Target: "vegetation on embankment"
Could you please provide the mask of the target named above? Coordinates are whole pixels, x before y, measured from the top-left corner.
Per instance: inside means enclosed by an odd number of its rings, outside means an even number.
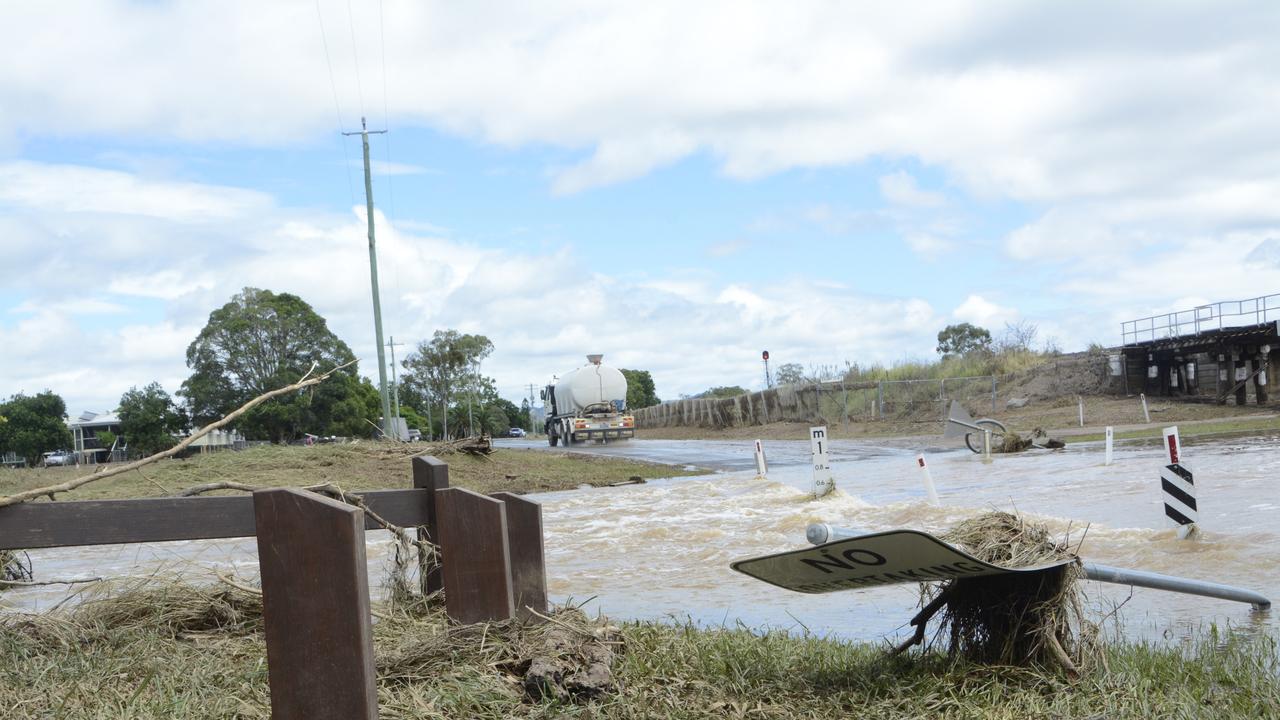
[[[164,460],[132,472],[99,481],[59,496],[59,500],[140,497],[173,495],[193,486],[228,481],[263,487],[300,486],[331,483],[350,491],[412,487],[411,457],[431,451],[429,444],[405,444],[368,441],[353,444],[302,446],[260,446],[241,451],[197,455],[184,460]],[[647,479],[698,474],[680,467],[583,454],[499,448],[485,457],[458,452],[440,456],[450,467],[450,484],[483,493],[506,491],[521,493],[573,489],[583,484],[597,486],[623,481],[635,476]],[[0,470],[0,495],[51,485],[94,471],[92,466]]]
[[[976,416],[997,418],[1012,430],[1025,434],[1036,428],[1042,428],[1052,435],[1074,443],[1100,438],[1106,424],[1118,427],[1116,438],[1157,437],[1161,427],[1178,424],[1183,434],[1238,433],[1264,433],[1280,429],[1280,418],[1275,417],[1275,407],[1220,405],[1209,403],[1170,402],[1166,399],[1149,399],[1150,424],[1145,422],[1138,398],[1084,396],[1086,427],[1079,428],[1077,398],[1073,396],[1033,402],[1018,409],[999,408],[993,413],[989,408],[974,408]],[[838,418],[823,419],[832,438],[843,439],[920,437],[940,439],[943,431],[942,416],[925,418],[886,418],[882,420],[850,420],[844,423]],[[637,437],[653,439],[743,439],[806,440],[809,423],[781,422],[762,425],[719,429],[695,427],[640,428]]]
[[[824,717],[977,719],[1210,717],[1223,720],[1280,716],[1280,684],[1275,640],[1220,637],[1211,629],[1198,640],[1178,648],[1119,643],[1104,649],[1106,659],[1074,681],[1047,669],[984,666],[950,659],[938,651],[889,657],[885,646],[735,629],[710,630],[645,622],[613,628],[572,611],[557,613],[559,621],[590,638],[607,638],[614,652],[612,685],[592,700],[531,699],[521,679],[552,625],[533,628],[507,624],[461,627],[449,624],[438,610],[414,614],[393,611],[373,624],[381,718],[770,718],[781,720]],[[260,601],[235,588],[164,586],[131,589],[51,615],[0,617],[0,705],[8,717],[89,718],[268,718],[269,700]]]

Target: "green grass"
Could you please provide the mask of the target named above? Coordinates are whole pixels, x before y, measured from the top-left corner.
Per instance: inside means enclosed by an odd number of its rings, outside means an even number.
[[[932,360],[903,360],[888,366],[877,364],[867,366],[851,365],[845,381],[891,381],[902,380],[943,379],[994,375],[1003,376],[1021,373],[1035,368],[1052,360],[1052,354],[1030,350],[1013,349],[987,353],[974,353],[964,356],[953,356]]]
[[[1118,643],[1106,649],[1106,659],[1072,682],[1057,672],[1032,668],[992,667],[954,661],[937,652],[890,658],[882,645],[734,629],[708,629],[648,622],[629,623],[605,635],[620,640],[613,668],[617,682],[611,694],[579,705],[529,699],[518,685],[522,664],[541,648],[550,625],[450,626],[437,610],[423,615],[394,614],[374,625],[380,711],[383,718],[776,718],[961,718],[1011,720],[1026,718],[1255,718],[1280,716],[1277,646],[1272,638],[1221,637],[1213,630],[1181,647]],[[139,594],[138,589],[56,616],[0,620],[0,705],[11,718],[267,718],[269,700],[260,608],[228,591],[197,591],[171,585]],[[558,616],[589,632],[606,624],[571,612]],[[209,614],[201,603],[219,603],[220,612]]]
[[[193,486],[228,480],[261,487],[302,486],[332,482],[349,491],[411,487],[411,457],[425,451],[427,446],[368,442],[346,445],[290,446],[259,446],[240,452],[224,452],[193,456],[185,460],[163,460],[142,469],[89,484],[57,499],[104,499],[171,495]],[[533,450],[499,449],[484,458],[458,452],[440,457],[450,465],[450,484],[484,493],[499,491],[526,492],[572,489],[584,484],[605,485],[637,476],[646,479],[700,474],[681,467],[591,455]],[[0,495],[55,484],[92,472],[92,466],[0,470]]]
[[[1269,431],[1280,431],[1280,418],[1226,419],[1211,421],[1199,421],[1193,424],[1179,424],[1179,434],[1184,437],[1219,435],[1250,434]],[[1161,440],[1158,430],[1147,428],[1113,433],[1114,440],[1126,440],[1141,439],[1155,442]],[[1105,433],[1090,433],[1092,434],[1071,435],[1065,439],[1069,443],[1074,443],[1105,440]]]

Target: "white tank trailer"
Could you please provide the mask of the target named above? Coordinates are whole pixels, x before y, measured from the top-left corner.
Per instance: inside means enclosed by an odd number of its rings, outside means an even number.
[[[549,444],[554,447],[561,441],[566,446],[579,442],[633,438],[635,434],[634,418],[626,411],[627,380],[620,370],[603,364],[601,354],[587,355],[588,364],[566,374],[544,388],[542,398],[548,410],[545,428]]]

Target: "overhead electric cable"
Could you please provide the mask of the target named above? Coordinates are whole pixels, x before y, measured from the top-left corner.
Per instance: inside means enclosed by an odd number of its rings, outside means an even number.
[[[336,117],[340,132],[337,140],[342,149],[344,173],[347,181],[351,206],[355,205],[354,187],[351,178],[350,171],[351,165],[347,145],[343,140],[345,132],[331,59],[320,6],[320,0],[316,0],[315,5],[330,82]]]
[[[354,17],[351,6],[350,0],[347,0],[347,4],[349,19],[349,28],[351,39],[355,73],[358,95],[362,118],[366,114],[363,99],[362,85],[361,83],[356,40],[354,28]]]

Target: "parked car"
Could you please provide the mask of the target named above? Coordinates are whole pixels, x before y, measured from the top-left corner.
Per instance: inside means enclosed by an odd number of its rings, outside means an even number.
[[[44,453],[42,457],[43,465],[47,467],[58,466],[68,466],[76,464],[75,456],[71,452],[63,450],[59,450]]]
[[[409,442],[417,442],[422,440],[422,434],[420,429],[414,428],[409,428],[407,432]]]
[[[526,436],[526,432],[522,428],[514,427],[509,429],[508,437],[518,438],[522,438]]]

